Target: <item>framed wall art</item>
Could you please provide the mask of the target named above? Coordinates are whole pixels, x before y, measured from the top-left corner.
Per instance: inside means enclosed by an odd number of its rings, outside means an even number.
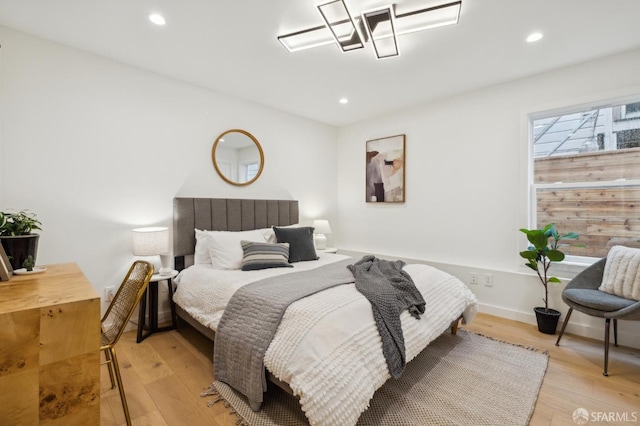
[[[404,134],[366,141],[366,202],[385,203],[401,203],[405,202],[405,140],[406,136]]]
[[[0,245],[0,281],[7,281],[11,279],[13,275],[13,269],[6,253],[1,243]]]

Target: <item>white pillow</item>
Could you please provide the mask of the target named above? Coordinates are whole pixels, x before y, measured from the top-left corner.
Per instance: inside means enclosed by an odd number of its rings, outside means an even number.
[[[211,258],[209,253],[208,242],[208,231],[198,230],[200,229],[195,229],[195,235],[196,241],[194,253],[194,264],[211,264]]]
[[[270,228],[266,228],[264,229],[268,243],[277,243],[277,238],[274,231],[272,227]],[[298,224],[294,224],[285,226],[277,226],[280,228],[295,228],[300,227],[300,226],[299,222]]]
[[[212,266],[217,269],[224,269],[228,270],[235,269],[242,269],[243,252],[241,244],[242,240],[254,242],[267,242],[265,229],[260,229],[256,230],[232,232],[233,231],[207,231],[208,238],[206,239]]]
[[[265,228],[257,229],[262,232],[264,236],[266,241],[269,243],[277,243],[277,239],[276,238],[275,233],[272,227],[268,227],[270,228]]]
[[[272,228],[265,228],[261,230],[264,232],[264,235],[267,243],[277,243],[277,239],[276,238],[275,233]]]
[[[640,301],[640,249],[621,246],[613,246],[608,253],[603,275],[603,279],[599,290],[625,298]]]
[[[228,231],[210,231],[202,230],[195,228],[195,235],[196,241],[194,253],[194,264],[212,264],[210,252],[210,244],[208,240],[210,235],[213,234]],[[275,234],[272,228],[262,228],[258,230],[262,232],[266,241],[276,243],[276,239]],[[254,232],[252,231],[239,231],[242,232]],[[261,240],[257,242],[263,242]]]

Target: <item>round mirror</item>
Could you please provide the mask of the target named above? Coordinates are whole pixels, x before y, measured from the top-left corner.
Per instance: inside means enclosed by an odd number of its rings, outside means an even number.
[[[247,185],[256,181],[262,172],[264,163],[264,157],[262,148],[256,138],[248,132],[238,129],[231,129],[221,134],[214,143],[212,149],[212,161],[215,168],[220,177],[230,184],[237,185]]]

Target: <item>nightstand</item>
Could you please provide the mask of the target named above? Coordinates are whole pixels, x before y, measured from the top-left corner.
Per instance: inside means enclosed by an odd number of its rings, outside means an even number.
[[[320,249],[316,250],[319,252],[326,253],[337,253],[338,249],[333,247],[328,247],[325,249]]]
[[[173,284],[172,280],[178,275],[178,271],[174,270],[167,275],[154,274],[151,279],[147,288],[140,301],[139,308],[139,317],[136,343],[139,343],[153,333],[175,329],[177,324],[177,319],[175,309],[175,305],[172,299],[173,295]],[[162,327],[158,327],[158,286],[160,281],[166,281],[168,288],[168,298],[171,311],[171,325]],[[147,293],[149,301],[149,325],[146,324]],[[148,330],[147,334],[143,334],[144,329]]]

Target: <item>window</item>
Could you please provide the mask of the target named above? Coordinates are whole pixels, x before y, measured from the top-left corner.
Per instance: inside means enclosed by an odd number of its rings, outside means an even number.
[[[260,162],[249,162],[241,164],[241,182],[248,182],[255,178],[259,170],[260,166]]]
[[[623,119],[637,118],[640,117],[640,102],[635,102],[637,103],[626,104],[621,107],[621,114]]]
[[[569,256],[604,257],[611,246],[617,244],[640,243],[640,102],[630,103],[619,103],[613,105],[569,111],[565,115],[535,114],[531,121],[532,133],[533,180],[531,184],[533,227],[542,227],[548,223],[555,223],[560,233],[577,232],[580,236],[579,240],[568,242],[564,250]]]

